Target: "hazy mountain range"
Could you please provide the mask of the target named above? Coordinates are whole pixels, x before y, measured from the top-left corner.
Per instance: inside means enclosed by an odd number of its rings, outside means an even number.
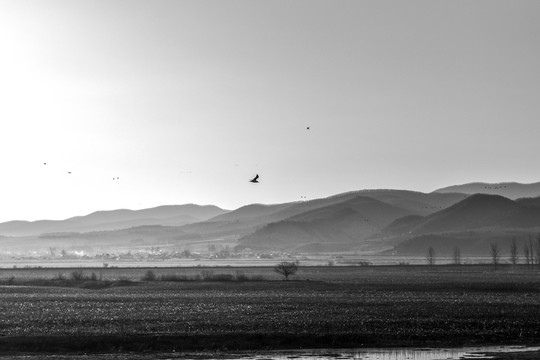
[[[437,190],[434,192],[443,193],[454,193],[475,194],[479,193],[497,195],[503,196],[512,199],[536,197],[540,196],[540,182],[528,184],[517,183],[515,182],[491,183],[474,182],[476,183],[469,183],[461,185],[456,185],[443,188]]]
[[[218,207],[211,205],[204,206],[192,204],[184,205],[168,205],[139,210],[133,210],[123,209],[108,211],[98,211],[85,216],[78,216],[62,220],[16,221],[11,221],[0,223],[0,234],[10,236],[22,236],[39,235],[44,233],[59,232],[81,232],[113,230],[145,225],[154,225],[177,226],[203,221],[216,216],[228,212]]]
[[[484,251],[490,241],[508,241],[512,236],[522,241],[540,230],[540,183],[530,184],[507,183],[497,184],[472,183],[440,189],[430,193],[399,190],[364,190],[345,193],[321,199],[270,205],[252,204],[230,211],[211,205],[172,205],[140,210],[126,210],[100,211],[84,216],[73,217],[65,220],[15,221],[0,223],[0,243],[6,246],[23,246],[27,248],[55,246],[64,248],[75,247],[113,247],[135,248],[140,246],[163,245],[181,248],[187,248],[215,243],[228,243],[240,250],[306,252],[375,251],[389,250],[401,254],[423,254],[427,246],[436,245],[444,253],[459,245],[464,253]]]

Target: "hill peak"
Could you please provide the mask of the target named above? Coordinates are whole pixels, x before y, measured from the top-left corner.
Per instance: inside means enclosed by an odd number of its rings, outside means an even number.
[[[473,182],[471,183],[451,186],[435,190],[434,193],[455,193],[474,194],[479,193],[503,196],[513,200],[520,198],[540,196],[540,182],[532,183],[529,184],[513,182],[488,183],[482,182]]]

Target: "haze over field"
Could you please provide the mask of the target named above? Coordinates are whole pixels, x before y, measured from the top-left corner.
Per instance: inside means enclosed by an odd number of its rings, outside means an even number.
[[[282,204],[327,197],[359,189],[405,189],[427,193],[445,186],[476,181],[533,183],[540,180],[538,164],[540,121],[540,2],[532,0],[512,1],[332,1],[328,0],[270,1],[167,0],[147,1],[0,0],[0,131],[3,136],[0,145],[0,222],[15,220],[59,220],[100,210],[143,209],[175,204],[211,204],[228,211],[252,204]],[[212,228],[206,223],[203,230],[249,234],[253,227],[268,224],[255,219],[241,229]],[[283,220],[305,213],[296,205],[268,216]],[[353,218],[348,210],[327,209],[342,221]],[[411,209],[376,198],[392,208],[395,216]],[[375,229],[364,224],[353,233],[372,234]],[[258,184],[248,182],[257,174],[261,175]],[[307,223],[307,211],[297,222]],[[353,211],[359,204],[350,199]],[[180,219],[167,225],[182,225]],[[195,231],[189,224],[183,231]]]
[[[484,184],[488,192],[472,194],[448,192],[444,189],[429,193],[389,189],[354,191],[319,199],[276,204],[252,204],[232,210],[225,210],[215,206],[186,205],[166,206],[140,210],[100,211],[59,221],[44,220],[32,222],[14,221],[0,223],[2,253],[11,258],[16,254],[32,254],[41,258],[58,259],[56,248],[64,250],[63,259],[69,258],[69,251],[77,257],[107,253],[119,254],[137,252],[144,254],[158,252],[159,256],[178,257],[190,257],[192,251],[214,257],[220,250],[227,249],[220,257],[238,256],[257,257],[262,253],[303,254],[318,254],[329,256],[340,253],[372,255],[377,254],[423,255],[428,247],[434,246],[446,256],[458,245],[465,254],[483,254],[490,243],[497,242],[507,249],[511,239],[524,243],[540,232],[540,192],[537,184]],[[531,196],[512,200],[501,194],[517,192]],[[476,184],[465,184],[454,188],[469,189]],[[500,189],[500,194],[489,194],[493,188]],[[167,248],[167,254],[157,251],[161,246]]]

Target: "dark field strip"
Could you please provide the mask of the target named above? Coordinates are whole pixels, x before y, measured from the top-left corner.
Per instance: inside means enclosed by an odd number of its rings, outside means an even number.
[[[415,346],[446,347],[489,344],[522,345],[540,344],[540,275],[538,271],[494,271],[482,269],[472,272],[431,272],[424,267],[417,271],[404,271],[397,266],[392,270],[358,269],[353,277],[351,269],[339,279],[332,268],[310,269],[310,281],[206,282],[137,282],[133,285],[92,289],[34,286],[0,286],[0,353],[39,352],[63,353],[137,351],[191,351],[304,348]],[[323,281],[319,279],[334,276],[336,281]]]

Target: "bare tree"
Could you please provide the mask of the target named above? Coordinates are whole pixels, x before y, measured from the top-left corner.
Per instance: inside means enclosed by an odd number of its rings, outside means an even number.
[[[536,264],[540,266],[540,234],[538,234],[536,239],[535,256]]]
[[[460,248],[456,246],[453,251],[453,258],[454,264],[459,265],[461,264],[461,255]]]
[[[495,267],[498,265],[500,258],[500,251],[499,247],[497,243],[492,242],[490,246],[490,252],[492,260],[492,262]]]
[[[527,243],[525,243],[524,248],[524,253],[525,261],[528,267],[529,266],[531,265],[531,256],[529,246]]]
[[[428,250],[426,257],[426,258],[428,265],[435,265],[436,260],[436,256],[435,251],[433,248],[434,247],[429,247]]]
[[[513,237],[510,246],[510,258],[513,265],[516,265],[518,261],[518,249],[517,242],[515,237]]]
[[[535,264],[535,246],[532,236],[529,236],[528,243],[528,250],[527,250],[529,254],[529,263],[531,266]]]
[[[289,275],[293,275],[298,271],[298,267],[297,263],[293,262],[281,262],[274,267],[274,271],[284,276],[285,280],[288,280]]]

